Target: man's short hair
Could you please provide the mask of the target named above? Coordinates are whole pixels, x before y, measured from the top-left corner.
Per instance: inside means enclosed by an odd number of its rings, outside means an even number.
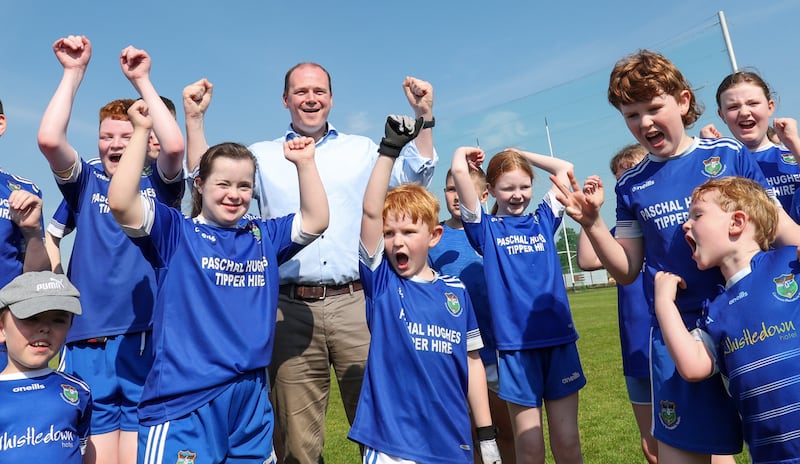
[[[297,64],[288,70],[285,75],[283,95],[286,96],[288,95],[289,84],[289,80],[292,73],[297,69],[304,66],[311,66],[316,67],[324,71],[328,79],[328,85],[330,94],[332,95],[332,86],[330,73],[321,65],[313,62],[302,62]]]
[[[2,101],[0,101],[0,115],[4,114],[3,108]]]

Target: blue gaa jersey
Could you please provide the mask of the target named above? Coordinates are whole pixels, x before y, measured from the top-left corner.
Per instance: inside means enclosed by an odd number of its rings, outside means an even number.
[[[83,316],[75,319],[68,335],[67,343],[102,336],[110,336],[150,330],[155,290],[155,274],[152,267],[122,230],[111,213],[106,200],[110,178],[101,170],[102,166],[94,166],[82,160],[76,166],[70,178],[66,179],[55,178],[74,217],[77,230],[67,275],[81,293]],[[182,194],[183,183],[180,179],[172,183],[166,183],[154,169],[148,169],[142,173],[141,190],[143,195],[157,198],[164,203],[171,204]]]
[[[626,171],[616,184],[617,206],[617,222],[615,232],[616,238],[643,238],[645,255],[644,264],[644,286],[649,308],[653,316],[653,285],[655,273],[661,269],[683,277],[687,284],[687,289],[678,289],[676,304],[680,311],[699,314],[703,303],[723,281],[722,275],[717,268],[700,271],[691,256],[691,249],[686,241],[682,226],[688,216],[692,190],[709,179],[730,176],[739,176],[755,180],[768,189],[766,181],[754,158],[740,142],[730,138],[710,139],[695,138],[691,146],[682,154],[666,159],[649,154],[642,162]]]
[[[182,216],[182,212],[148,198],[143,230],[127,230],[130,235],[141,235],[135,241],[152,265],[159,270],[159,290],[154,309],[153,326],[154,361],[145,383],[138,411],[141,426],[152,426],[180,417],[209,402],[231,381],[252,370],[266,368],[270,363],[276,320],[279,283],[278,267],[316,237],[301,233],[300,216],[291,215],[267,221],[243,219],[236,228],[224,228]]]
[[[47,232],[51,234],[54,237],[61,239],[71,233],[75,227],[75,222],[74,215],[72,214],[66,201],[62,198],[53,215],[47,227]],[[92,158],[87,163],[102,170],[102,164],[100,158]]]
[[[774,145],[766,149],[752,153],[755,158],[765,177],[768,185],[771,187],[784,210],[788,212],[790,210],[794,194],[800,184],[800,168],[793,154],[787,148]]]
[[[797,463],[800,453],[800,373],[797,367],[800,362],[800,295],[798,288],[798,275],[800,271],[796,247],[784,247],[777,250],[760,253],[753,257],[750,266],[732,278],[725,292],[708,305],[704,328],[710,338],[707,342],[712,353],[716,353],[720,373],[728,380],[728,386],[742,419],[745,440],[754,463]]]
[[[375,257],[369,257],[366,249],[360,248],[360,275],[366,299],[367,321],[372,338],[355,420],[348,436],[352,440],[383,453],[396,457],[423,463],[473,463],[471,428],[467,401],[468,381],[467,353],[482,347],[480,335],[467,291],[457,278],[436,274],[433,281],[401,278],[384,258],[382,240]]]
[[[83,462],[82,455],[90,432],[91,406],[91,396],[88,386],[75,377],[46,368],[36,371],[0,375],[0,461],[4,464],[53,463],[79,464]]]
[[[0,287],[4,286],[16,277],[22,273],[25,245],[22,234],[18,226],[12,221],[8,201],[10,194],[15,190],[26,190],[42,198],[41,192],[35,184],[28,180],[8,173],[0,169]]]
[[[73,231],[75,227],[75,219],[73,214],[72,214],[66,201],[62,197],[62,199],[55,211],[47,227],[47,232],[57,238],[62,239]]]
[[[463,230],[454,229],[442,223],[444,231],[439,243],[428,251],[432,268],[441,273],[458,277],[467,288],[477,320],[484,346],[479,353],[485,365],[497,364],[496,344],[494,340],[487,290],[484,278],[483,267],[483,259],[471,246]]]
[[[489,298],[495,339],[498,349],[505,351],[530,349],[562,345],[576,341],[578,337],[571,315],[554,236],[561,222],[563,207],[549,191],[534,213],[521,216],[495,216],[482,213],[479,207],[477,214],[461,205],[462,219],[468,239],[477,252],[484,256],[484,272]]]

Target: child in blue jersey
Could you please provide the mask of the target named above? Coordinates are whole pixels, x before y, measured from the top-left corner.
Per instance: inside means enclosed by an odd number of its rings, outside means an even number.
[[[800,166],[795,158],[800,154],[800,138],[797,127],[797,121],[791,118],[775,118],[773,122],[774,132],[782,143],[775,144],[769,137],[770,122],[776,105],[768,85],[757,73],[749,71],[739,71],[725,77],[718,87],[716,97],[718,113],[734,137],[745,145],[752,153],[784,210],[790,211],[792,199],[800,183]],[[701,130],[701,136],[719,138],[721,135],[711,123]]]
[[[146,381],[139,406],[139,462],[190,461],[213,463],[234,462],[261,464],[274,462],[272,451],[273,412],[267,396],[269,388],[266,369],[270,361],[276,319],[278,290],[278,267],[324,231],[328,223],[328,205],[314,159],[314,140],[308,137],[296,138],[284,144],[285,157],[296,165],[300,190],[300,212],[273,220],[243,219],[250,203],[254,183],[255,159],[245,147],[230,142],[213,146],[203,155],[195,181],[193,218],[185,218],[181,212],[140,193],[141,171],[144,165],[150,128],[153,123],[141,99],[128,110],[135,129],[109,189],[109,205],[116,219],[159,274],[159,289],[154,308],[153,329],[154,362]]]
[[[451,217],[439,224],[444,228],[439,242],[429,250],[431,265],[437,272],[458,277],[467,288],[477,320],[484,346],[479,351],[486,373],[490,408],[493,422],[498,428],[496,440],[505,464],[514,463],[514,448],[513,435],[506,402],[497,396],[499,386],[496,345],[493,339],[488,297],[483,272],[483,259],[471,246],[466,236],[461,218],[459,202],[452,174],[449,170],[446,175],[444,191],[445,205]],[[481,205],[484,205],[488,197],[485,173],[478,167],[469,171]]]
[[[691,332],[687,329],[675,304],[677,290],[688,285],[677,273],[659,272],[655,278],[655,310],[666,345],[679,373],[688,381],[701,381],[720,371],[741,415],[745,439],[753,463],[797,463],[800,452],[800,385],[797,381],[797,369],[800,353],[800,293],[797,288],[800,265],[797,246],[790,246],[769,250],[777,232],[778,208],[760,185],[748,179],[728,177],[709,181],[693,190],[688,220],[682,226],[693,257],[699,269],[719,268],[725,280],[725,290],[707,305],[705,316]]]
[[[364,446],[363,463],[473,463],[469,409],[473,412],[483,463],[501,463],[488,404],[485,373],[478,351],[482,343],[470,300],[463,283],[456,278],[438,274],[428,265],[428,251],[440,240],[442,229],[438,224],[438,202],[432,194],[418,184],[402,184],[387,193],[393,164],[403,146],[417,136],[424,120],[392,115],[387,120],[377,159],[364,194],[360,252],[360,274],[367,302],[367,321],[372,337],[359,403],[349,437]]]
[[[497,200],[491,215],[483,213],[469,175],[470,164],[480,165],[485,155],[480,148],[462,147],[454,152],[451,168],[460,203],[461,218],[470,244],[484,257],[484,273],[488,293],[495,340],[499,354],[498,366],[500,383],[499,397],[508,402],[514,432],[516,459],[526,462],[544,462],[545,450],[542,422],[542,407],[546,407],[553,455],[560,462],[582,462],[577,420],[578,392],[586,383],[576,346],[577,334],[572,319],[554,239],[564,209],[554,198],[551,189],[533,214],[524,214],[531,200],[533,174],[532,165],[565,179],[573,164],[556,158],[514,149],[504,150],[493,157],[486,170],[488,191]]]
[[[49,369],[48,364],[64,344],[73,316],[81,314],[79,293],[64,276],[47,271],[25,272],[0,289],[0,340],[8,346],[7,365],[0,373],[0,461],[4,464],[50,463],[81,464],[90,430],[91,410],[91,395],[87,385],[75,377]]]
[[[93,165],[82,159],[67,138],[67,129],[75,97],[91,57],[91,43],[83,36],[69,36],[56,41],[52,48],[63,69],[62,78],[43,116],[38,136],[40,149],[48,161],[62,194],[75,218],[76,235],[68,271],[69,278],[81,292],[84,316],[75,321],[68,336],[61,362],[64,372],[77,374],[93,387],[92,435],[86,455],[100,462],[131,464],[135,462],[138,425],[136,410],[146,376],[152,363],[152,351],[148,346],[157,276],[150,265],[112,217],[107,202],[108,187],[133,131],[126,112],[133,100],[116,100],[101,108],[98,141],[98,149],[101,165]],[[161,155],[155,165],[142,174],[142,192],[171,205],[182,193],[182,159],[184,143],[180,129],[149,80],[151,61],[146,52],[128,47],[121,52],[120,63],[123,73],[151,107],[155,131],[161,144]]]
[[[643,50],[619,60],[611,73],[608,94],[609,102],[620,111],[631,133],[649,152],[646,159],[623,174],[616,185],[617,221],[613,237],[599,214],[603,199],[603,184],[597,175],[589,176],[582,189],[571,172],[569,184],[553,179],[561,191],[558,197],[566,206],[566,212],[582,226],[605,268],[621,285],[633,282],[644,265],[645,294],[652,314],[653,277],[661,269],[681,275],[687,282],[686,289],[679,290],[676,302],[688,327],[694,327],[702,312],[702,304],[724,280],[717,269],[698,270],[691,259],[691,251],[682,238],[681,224],[687,220],[691,191],[709,178],[737,175],[755,180],[765,187],[769,187],[755,160],[741,143],[732,139],[695,139],[686,134],[686,128],[698,119],[700,111],[690,85],[673,63],[656,52]],[[654,437],[658,440],[658,463],[706,463],[712,454],[729,455],[740,452],[742,445],[738,414],[718,375],[700,383],[689,383],[680,378],[664,345],[660,329],[654,326],[651,338],[651,369]],[[781,243],[800,243],[800,233],[785,212],[781,212],[778,238]]]
[[[42,201],[40,189],[29,180],[11,174],[0,169],[0,286],[4,285],[24,271],[35,271],[49,269],[49,263],[42,243]],[[0,101],[0,138],[6,132],[6,117]],[[0,342],[0,369],[5,367],[4,347]]]
[[[50,261],[52,271],[59,273],[63,273],[60,244],[62,239],[72,232],[75,227],[75,219],[66,201],[62,199],[52,216],[46,228],[45,235],[45,245]],[[148,154],[148,164],[144,172],[147,176],[148,170],[156,162],[161,151],[161,146],[155,134],[155,131],[151,132]],[[175,105],[169,98],[162,96],[160,97],[173,117],[177,119]],[[89,165],[102,165],[100,158],[93,158],[87,161]],[[182,194],[173,199],[174,201],[173,206],[180,208],[180,203],[182,199]],[[167,195],[171,198],[175,195]],[[168,153],[164,156],[170,156]]]
[[[652,407],[650,373],[650,358],[649,353],[651,320],[647,300],[645,296],[641,272],[634,282],[628,285],[617,285],[618,301],[618,320],[623,369],[629,399],[639,431],[642,451],[649,464],[655,464],[657,460],[657,443],[651,432]],[[642,161],[648,153],[639,143],[626,146],[611,158],[610,168],[616,179],[620,178],[624,172]],[[586,235],[582,228],[578,236],[577,257],[579,267],[586,271],[598,270],[603,267]]]

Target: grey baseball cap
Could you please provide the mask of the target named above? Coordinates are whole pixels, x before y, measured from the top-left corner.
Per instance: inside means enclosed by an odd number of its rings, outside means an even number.
[[[14,316],[20,319],[25,319],[50,310],[63,310],[78,315],[82,313],[79,298],[79,292],[69,281],[66,276],[48,271],[40,271],[36,272],[26,272],[15,278],[0,290],[0,308],[8,306]]]

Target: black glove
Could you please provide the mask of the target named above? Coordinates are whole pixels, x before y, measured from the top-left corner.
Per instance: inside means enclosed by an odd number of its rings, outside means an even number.
[[[480,427],[476,428],[476,435],[478,439],[480,453],[483,464],[502,464],[498,446],[496,442],[497,427],[493,426]]]
[[[387,117],[385,128],[385,134],[380,143],[379,150],[379,154],[394,158],[398,157],[403,147],[417,136],[421,130],[423,125],[423,118],[421,117],[414,119],[408,116],[396,115],[391,115]]]

